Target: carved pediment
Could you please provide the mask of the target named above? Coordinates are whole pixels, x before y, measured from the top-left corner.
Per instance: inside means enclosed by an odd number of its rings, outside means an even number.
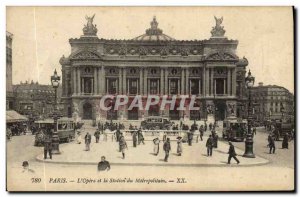
[[[75,54],[71,57],[71,59],[80,60],[89,60],[100,59],[100,55],[97,54],[97,53],[89,51],[83,51],[79,52]]]
[[[209,61],[222,61],[227,60],[238,61],[238,57],[235,55],[230,53],[224,52],[220,52],[222,51],[214,53],[208,55],[205,59]]]

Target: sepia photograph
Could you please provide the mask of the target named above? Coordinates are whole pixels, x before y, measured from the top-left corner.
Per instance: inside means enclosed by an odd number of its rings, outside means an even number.
[[[73,192],[128,192],[263,192],[278,191],[293,192],[296,188],[295,121],[294,8],[290,6],[272,7],[253,7],[149,6],[138,7],[80,6],[6,6],[6,132],[6,191],[11,192]]]

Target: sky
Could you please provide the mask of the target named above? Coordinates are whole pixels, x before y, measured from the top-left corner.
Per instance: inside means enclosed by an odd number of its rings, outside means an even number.
[[[248,68],[255,77],[255,83],[262,82],[266,85],[277,85],[282,86],[294,93],[294,81],[293,16],[292,7],[7,7],[6,12],[7,21],[6,29],[13,34],[13,85],[26,81],[37,81],[42,84],[50,84],[50,77],[56,68],[61,75],[61,66],[58,61],[62,55],[69,56],[71,51],[69,38],[78,38],[83,34],[82,29],[86,22],[85,15],[91,16],[95,13],[94,24],[98,25],[98,38],[113,39],[131,39],[145,33],[146,29],[150,27],[150,22],[155,15],[160,28],[166,34],[178,40],[202,40],[211,38],[210,32],[215,23],[214,16],[219,17],[223,16],[223,26],[226,31],[225,36],[238,41],[237,55],[241,58],[245,56],[249,62]]]

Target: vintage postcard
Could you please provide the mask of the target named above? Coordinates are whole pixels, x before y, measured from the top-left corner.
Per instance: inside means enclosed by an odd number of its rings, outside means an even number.
[[[294,29],[293,7],[17,7],[7,6],[6,11],[6,150],[7,190],[11,192],[18,191],[139,191],[291,191],[295,191],[295,160],[294,39]]]

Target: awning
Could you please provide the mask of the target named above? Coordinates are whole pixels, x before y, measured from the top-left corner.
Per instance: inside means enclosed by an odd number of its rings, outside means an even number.
[[[8,110],[10,111],[6,111],[6,121],[7,123],[18,122],[23,122],[28,120],[29,119],[24,116],[20,114],[13,110]]]

